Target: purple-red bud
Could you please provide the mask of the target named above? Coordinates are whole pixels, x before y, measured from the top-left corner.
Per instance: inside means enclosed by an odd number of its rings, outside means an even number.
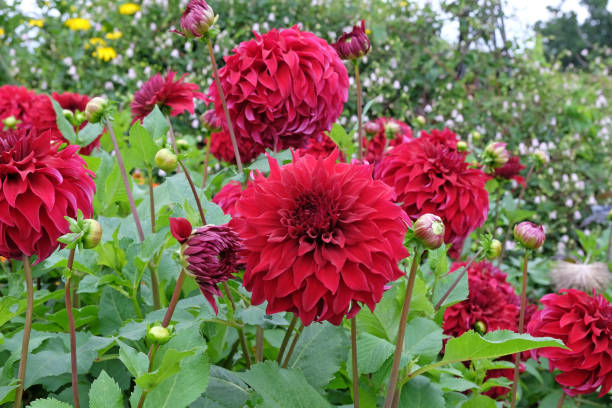
[[[520,242],[524,246],[529,249],[535,250],[541,247],[545,240],[545,233],[543,227],[528,221],[525,221],[518,224],[514,227],[513,234],[516,240]]]
[[[333,44],[333,45],[341,59],[357,59],[362,57],[370,51],[371,45],[370,41],[365,31],[365,20],[361,20],[361,25],[355,25],[350,33],[343,33],[337,42]]]
[[[445,226],[442,220],[439,216],[430,213],[426,213],[419,217],[415,222],[413,226],[413,229],[415,237],[420,240],[422,244],[429,249],[437,249],[444,243]]]
[[[370,134],[377,134],[381,129],[380,130],[380,125],[375,121],[368,121],[364,126],[366,132]]]
[[[213,10],[205,0],[190,0],[183,13],[180,22],[182,32],[174,31],[175,32],[189,38],[194,37],[201,37],[207,34],[209,30],[217,20]]]
[[[201,122],[203,126],[207,129],[212,132],[218,132],[222,130],[222,126],[220,121],[215,112],[213,108],[205,112],[201,117]]]
[[[171,233],[173,237],[177,239],[178,242],[182,244],[187,241],[191,234],[193,229],[191,224],[187,219],[179,217],[170,217],[169,220]]]

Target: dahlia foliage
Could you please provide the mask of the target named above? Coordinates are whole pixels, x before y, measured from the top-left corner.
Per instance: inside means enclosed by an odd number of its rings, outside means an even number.
[[[422,132],[421,137],[399,145],[390,150],[375,169],[375,176],[393,188],[396,194],[396,200],[412,220],[416,220],[421,214],[432,213],[441,217],[446,227],[445,242],[452,244],[449,254],[454,257],[459,257],[465,238],[475,229],[482,226],[487,217],[489,206],[488,194],[484,187],[487,177],[480,169],[471,167],[465,160],[465,153],[458,152],[456,134],[447,129],[442,131],[434,130],[430,134]]]
[[[297,26],[282,30],[273,29],[266,34],[256,34],[254,39],[242,43],[234,49],[232,55],[225,57],[225,66],[218,72],[239,146],[245,144],[256,150],[263,148],[278,150],[305,146],[309,137],[329,129],[339,116],[348,97],[348,77],[347,70],[334,49],[324,40],[309,32],[300,30]],[[221,120],[226,131],[227,125],[217,87],[213,82],[209,90],[217,115]]]
[[[570,349],[547,348],[536,351],[537,356],[548,358],[549,369],[562,371],[555,378],[568,395],[590,394],[598,390],[600,398],[612,389],[612,305],[601,295],[590,295],[575,289],[566,289],[557,294],[548,294],[540,299],[545,308],[536,312],[527,327],[529,333],[538,337],[548,336],[560,339]]]
[[[352,317],[359,311],[361,302],[373,310],[382,296],[386,284],[402,276],[396,264],[408,254],[402,243],[407,227],[401,209],[392,202],[393,192],[381,182],[372,180],[370,166],[336,163],[337,155],[333,154],[325,158],[316,158],[310,155],[294,158],[294,162],[280,168],[274,159],[269,159],[271,171],[268,179],[259,173],[243,193],[236,206],[238,214],[231,223],[242,238],[247,251],[244,285],[252,294],[252,304],[268,301],[267,313],[287,311],[295,313],[306,326],[315,321],[328,321],[338,326],[345,316]]]

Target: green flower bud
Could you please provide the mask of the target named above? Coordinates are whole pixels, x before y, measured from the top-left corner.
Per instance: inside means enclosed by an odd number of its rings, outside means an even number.
[[[481,133],[477,131],[473,131],[471,135],[472,135],[472,139],[475,141],[480,141],[482,137],[482,135]]]
[[[468,150],[468,146],[466,142],[462,140],[461,140],[457,142],[457,151],[462,152],[464,152]]]
[[[500,142],[491,142],[485,149],[484,153],[487,164],[494,168],[498,168],[501,167],[507,163],[510,157],[510,155],[506,148],[506,143]]]
[[[97,220],[91,219],[85,219],[83,222],[83,228],[84,234],[82,240],[83,248],[88,249],[93,248],[97,246],[101,240],[102,234],[102,228],[100,224]]]
[[[165,344],[169,341],[171,336],[170,331],[166,328],[162,326],[153,326],[148,330],[146,335],[146,339],[149,344],[154,344],[161,345]]]
[[[86,107],[85,114],[86,118],[89,122],[94,123],[100,122],[104,113],[104,111],[108,104],[107,100],[101,97],[95,97],[89,101]]]
[[[492,260],[496,259],[501,254],[502,248],[502,244],[499,240],[495,239],[493,239],[490,244],[489,248],[487,248],[486,255],[487,259]]]
[[[487,329],[487,325],[483,322],[481,321],[477,321],[474,323],[474,327],[475,331],[482,335],[486,333]]]
[[[426,123],[426,118],[424,116],[420,115],[419,114],[416,118],[416,122],[421,126],[424,126]]]
[[[611,209],[608,214],[608,220],[612,222],[612,209]]]
[[[157,166],[162,170],[168,173],[174,171],[177,166],[177,156],[173,152],[166,148],[162,148],[164,149],[159,150],[155,156],[154,160]]]
[[[79,124],[87,120],[85,113],[78,111],[74,114],[74,115],[76,122]]]
[[[21,123],[14,117],[16,116],[9,116],[3,119],[2,118],[2,123],[7,127],[10,129],[15,129],[18,123]]]

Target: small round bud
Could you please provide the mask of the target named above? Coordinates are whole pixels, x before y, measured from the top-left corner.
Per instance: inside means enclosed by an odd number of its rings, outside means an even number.
[[[534,152],[534,156],[538,164],[543,165],[541,164],[546,164],[548,161],[548,155],[544,152],[541,150],[536,150],[538,151]]]
[[[416,122],[421,126],[424,126],[426,123],[426,118],[424,116],[420,115],[419,114],[416,118]]]
[[[150,344],[154,344],[161,345],[165,344],[169,341],[171,336],[170,331],[166,328],[162,326],[153,326],[148,330],[146,335],[146,339]]]
[[[486,333],[487,329],[487,326],[485,322],[479,320],[474,323],[474,330],[480,334],[482,335]]]
[[[487,247],[486,256],[488,260],[493,260],[497,258],[501,254],[502,248],[502,244],[499,240],[495,239],[492,239],[490,245],[488,249]]]
[[[430,213],[426,213],[419,217],[415,222],[413,226],[413,230],[416,237],[418,239],[429,249],[437,249],[444,243],[445,226],[442,220],[439,216]]]
[[[105,109],[109,101],[101,97],[95,97],[89,101],[86,107],[85,114],[86,118],[89,122],[94,123],[100,122],[102,118]]]
[[[471,134],[473,140],[476,141],[480,141],[482,137],[482,135],[481,133],[477,131],[473,131]]]
[[[362,57],[368,53],[371,48],[371,44],[365,29],[365,20],[361,20],[361,25],[354,26],[351,32],[342,34],[336,43],[332,44],[341,59],[349,59],[354,60]]]
[[[364,126],[365,131],[369,134],[377,134],[380,130],[380,125],[375,121],[368,121]]]
[[[209,6],[207,2],[203,0],[190,0],[186,7],[186,8],[181,17],[180,22],[182,32],[176,32],[189,38],[192,37],[201,37],[207,34],[218,18],[214,13],[213,9]]]
[[[401,132],[401,128],[399,124],[393,120],[389,120],[384,126],[385,127],[385,131],[388,137],[392,138],[396,135]]]
[[[468,146],[466,142],[462,140],[459,140],[457,143],[457,151],[462,152],[464,152],[468,150]]]
[[[221,124],[214,110],[210,109],[203,114],[200,119],[203,126],[207,129],[212,132],[218,132],[222,130]]]
[[[179,151],[184,150],[182,151],[188,150],[190,146],[188,142],[186,140],[182,139],[178,139],[177,141],[176,139],[177,148]]]
[[[83,248],[88,249],[94,248],[98,245],[101,240],[102,234],[102,229],[101,225],[97,220],[91,219],[85,219],[83,222],[84,230],[84,234],[82,240]]]
[[[166,148],[163,148],[158,151],[155,156],[154,160],[157,166],[161,169],[166,172],[171,172],[175,170],[177,166],[177,156],[173,152]]]
[[[541,247],[545,240],[545,233],[543,227],[528,221],[525,221],[518,224],[514,227],[513,234],[516,240],[520,242],[524,246],[529,249],[533,249],[535,250]]]
[[[509,161],[510,155],[506,148],[506,143],[500,142],[493,142],[488,145],[485,149],[484,154],[487,164],[494,168],[498,168],[501,167]]]
[[[611,209],[608,214],[608,220],[612,222],[612,209]]]
[[[63,109],[63,111],[62,111],[65,118],[70,121],[73,121],[75,117],[73,112],[71,110],[67,109]]]
[[[15,129],[17,125],[20,121],[19,121],[15,118],[16,117],[11,115],[3,119],[2,118],[2,123],[7,127],[10,129]]]
[[[86,116],[84,112],[77,111],[74,115],[76,122],[79,124],[87,120]]]

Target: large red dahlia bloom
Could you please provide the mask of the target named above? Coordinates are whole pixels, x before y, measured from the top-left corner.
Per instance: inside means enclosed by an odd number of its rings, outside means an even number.
[[[562,340],[569,349],[547,348],[537,350],[537,354],[548,359],[550,370],[559,369],[562,373],[556,376],[556,381],[563,386],[566,393],[571,396],[595,392],[599,387],[599,397],[605,396],[612,388],[612,306],[602,295],[590,296],[583,292],[575,289],[567,289],[558,294],[549,294],[541,298],[544,308],[535,313],[527,328],[530,334],[540,337],[549,336]]]
[[[94,173],[87,169],[84,162],[77,154],[78,146],[70,146],[58,152],[58,145],[53,145],[48,132],[40,134],[34,129],[28,130],[20,129],[15,131],[0,132],[0,245],[0,255],[9,258],[37,255],[37,263],[46,258],[58,247],[57,239],[68,231],[69,225],[64,216],[76,217],[77,210],[81,210],[86,218],[93,214],[92,201],[95,190]]]
[[[187,74],[182,75],[176,82],[174,79],[177,73],[169,70],[165,77],[158,73],[149,79],[134,95],[134,100],[130,105],[132,116],[134,121],[143,119],[158,105],[162,111],[167,110],[171,116],[176,116],[185,112],[194,113],[194,99],[204,99],[204,94],[199,92],[199,86],[195,84],[182,82]]]
[[[226,129],[221,131],[212,133],[210,139],[211,144],[210,149],[211,154],[220,161],[224,161],[228,163],[236,164],[235,154],[229,133]],[[240,157],[243,164],[249,164],[258,156],[266,150],[263,146],[255,144],[253,140],[243,139],[238,142],[238,148],[240,153]]]
[[[24,87],[11,85],[0,86],[0,121],[8,117],[12,116],[17,120],[21,122],[17,127],[29,127],[34,113],[31,108],[36,101],[38,97],[35,92],[31,91]],[[0,123],[0,132],[3,128],[2,123]]]
[[[481,170],[469,167],[469,163],[465,162],[465,154],[457,151],[457,142],[455,134],[446,129],[442,131],[433,130],[431,134],[423,132],[420,138],[399,145],[390,150],[375,169],[375,176],[394,188],[399,203],[411,219],[415,220],[424,213],[432,213],[441,217],[446,227],[445,242],[453,244],[448,254],[454,257],[459,257],[465,239],[472,231],[482,225],[486,219],[489,206],[488,193],[484,187],[487,177]]]
[[[344,316],[352,317],[359,310],[361,301],[372,310],[382,297],[385,284],[402,276],[396,263],[408,255],[403,243],[406,227],[405,214],[392,201],[392,190],[383,183],[372,179],[370,166],[336,163],[337,153],[324,158],[316,158],[310,155],[294,158],[294,162],[280,168],[274,159],[269,159],[271,171],[267,179],[259,173],[251,182],[236,205],[238,214],[231,222],[243,239],[247,251],[244,284],[252,293],[253,305],[268,301],[267,313],[287,311],[297,314],[306,326],[313,321],[327,321],[339,325]]]
[[[363,139],[363,144],[366,154],[366,160],[371,163],[378,162],[389,148],[394,147],[398,145],[413,140],[412,130],[409,125],[401,121],[387,117],[381,117],[367,123],[365,127],[367,137]]]
[[[322,132],[317,135],[309,137],[307,143],[303,148],[297,149],[295,151],[296,156],[300,157],[308,154],[312,155],[316,157],[326,157],[328,156],[338,149],[338,145],[328,136],[326,132]],[[344,155],[340,152],[340,160],[344,162]]]
[[[240,182],[234,180],[229,182],[225,185],[216,193],[212,199],[213,202],[218,205],[222,209],[225,214],[229,214],[233,217],[237,214],[236,209],[236,204],[242,193],[242,186]]]
[[[256,34],[254,39],[242,43],[233,50],[234,54],[225,58],[226,65],[218,72],[239,145],[245,140],[250,140],[259,145],[276,150],[292,147],[303,147],[308,137],[329,129],[339,116],[348,97],[348,76],[346,68],[334,49],[324,40],[309,32],[299,30],[298,26],[280,31],[275,29],[263,35]],[[209,92],[214,102],[217,115],[222,121],[225,129],[227,125],[216,84],[212,83]]]
[[[37,100],[33,108],[36,113],[33,121],[36,128],[41,132],[50,131],[52,139],[62,142],[68,142],[63,136],[57,126],[56,115],[55,111],[51,102],[46,95],[41,95]],[[76,113],[76,111],[85,112],[85,109],[90,99],[87,95],[67,92],[60,94],[53,92],[51,97],[64,109]],[[82,146],[79,152],[84,155],[89,155],[95,147],[99,146],[101,133],[96,139],[86,146]],[[85,120],[76,131],[83,128],[88,123]]]

